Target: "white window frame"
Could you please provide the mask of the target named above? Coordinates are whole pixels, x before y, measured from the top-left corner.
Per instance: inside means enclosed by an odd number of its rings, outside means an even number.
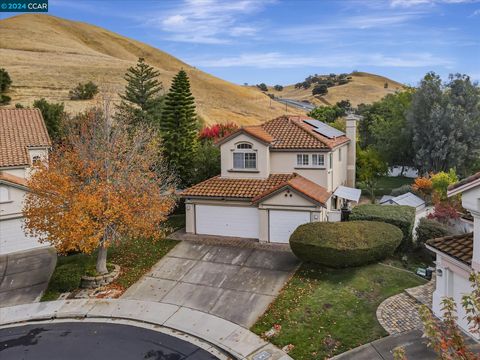
[[[330,152],[329,155],[329,170],[332,170],[333,168],[333,152]]]
[[[246,142],[242,142],[237,144],[236,145],[232,155],[233,167],[234,170],[257,170],[258,162],[257,151],[253,149],[253,144]],[[236,155],[241,155],[242,166],[240,167],[236,166],[236,162],[235,159]],[[247,167],[247,162],[251,162],[254,161],[254,166]]]
[[[319,169],[325,168],[325,155],[322,153],[297,153],[296,156],[296,168],[321,168]],[[321,159],[323,160],[320,164],[319,160]],[[313,160],[316,158],[316,161]]]

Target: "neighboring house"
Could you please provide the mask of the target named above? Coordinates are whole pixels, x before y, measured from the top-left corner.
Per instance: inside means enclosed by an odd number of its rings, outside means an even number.
[[[0,109],[0,254],[4,254],[44,246],[34,238],[26,236],[23,229],[23,220],[22,210],[24,197],[27,191],[27,180],[30,174],[32,164],[38,161],[44,161],[48,159],[48,153],[51,143],[41,112],[37,109]]]
[[[356,117],[351,115],[347,117],[346,134],[319,121],[303,116],[283,116],[256,126],[246,126],[218,141],[221,152],[221,174],[184,190],[182,194],[186,201],[186,233],[228,236],[258,239],[263,242],[288,242],[291,233],[301,224],[316,221],[340,221],[340,207],[347,201],[359,201],[360,190],[353,188],[355,183],[355,163]]]
[[[402,205],[414,207],[417,213],[425,209],[425,201],[421,198],[410,192],[406,193],[395,197],[393,196],[385,195],[380,199],[380,204],[385,205]]]
[[[433,302],[432,307],[435,314],[440,317],[442,314],[441,308],[442,308],[441,302],[444,297],[450,297],[454,298],[457,305],[458,313],[458,325],[466,332],[478,337],[469,331],[465,312],[462,306],[462,298],[463,294],[471,293],[472,289],[469,280],[469,276],[472,271],[480,272],[480,172],[449,187],[448,193],[448,197],[462,194],[462,206],[469,211],[473,217],[474,231],[471,233],[434,239],[427,241],[427,248],[436,253],[436,260],[437,274],[436,289],[433,294]]]

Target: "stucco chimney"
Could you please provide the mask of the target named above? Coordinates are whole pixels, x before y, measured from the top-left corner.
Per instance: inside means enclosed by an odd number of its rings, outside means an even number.
[[[355,187],[356,171],[356,151],[357,127],[357,123],[361,118],[360,116],[353,114],[349,114],[346,118],[346,135],[351,141],[348,146],[347,167],[347,186],[351,187]]]

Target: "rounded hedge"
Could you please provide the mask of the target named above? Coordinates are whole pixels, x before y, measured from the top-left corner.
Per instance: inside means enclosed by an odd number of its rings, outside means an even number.
[[[318,263],[326,266],[339,268],[344,267],[357,266],[377,261],[393,254],[402,241],[403,233],[398,227],[387,223],[374,221],[351,221],[338,223],[317,222],[300,225],[290,237],[290,245],[293,252],[301,261]]]

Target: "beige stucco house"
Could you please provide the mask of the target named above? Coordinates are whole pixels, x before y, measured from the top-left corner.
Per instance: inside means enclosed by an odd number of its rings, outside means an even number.
[[[470,212],[474,219],[474,232],[470,233],[434,239],[427,241],[427,247],[436,253],[436,263],[437,275],[436,288],[433,294],[433,311],[438,317],[442,317],[442,299],[445,297],[452,297],[455,301],[457,305],[458,315],[458,325],[465,331],[478,339],[479,335],[470,332],[465,312],[462,306],[462,298],[464,294],[471,293],[472,289],[469,280],[470,273],[480,271],[480,172],[449,187],[448,196],[455,196],[461,194],[462,198],[462,206]]]
[[[358,201],[360,190],[354,189],[355,179],[355,168],[356,116],[347,116],[347,127],[344,133],[321,122],[304,116],[283,116],[256,126],[245,126],[216,143],[221,149],[221,174],[184,190],[182,194],[186,203],[186,233],[239,237],[257,239],[263,242],[275,242],[286,243],[294,230],[301,224],[316,221],[340,221],[340,207],[343,201]]]
[[[0,254],[3,254],[45,246],[39,243],[37,239],[27,236],[23,229],[23,217],[22,210],[24,197],[28,191],[27,180],[30,174],[32,164],[37,161],[44,161],[48,159],[48,153],[51,143],[41,112],[37,109],[0,109]]]

